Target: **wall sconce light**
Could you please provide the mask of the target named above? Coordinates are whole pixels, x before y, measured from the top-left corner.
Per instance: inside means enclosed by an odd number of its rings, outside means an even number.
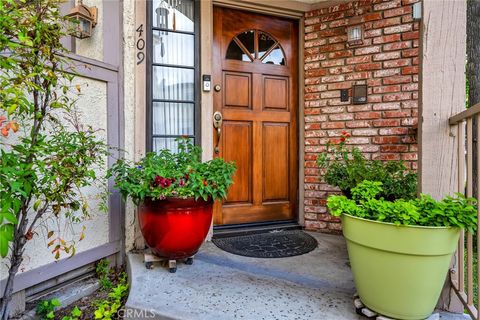
[[[355,45],[359,45],[363,44],[364,34],[363,29],[363,25],[359,24],[347,27],[347,41],[349,46]]]
[[[69,11],[70,12],[65,16],[70,18],[72,22],[72,28],[71,35],[77,38],[81,39],[88,38],[92,36],[92,28],[96,27],[97,21],[97,7],[88,7],[82,4],[82,0],[79,0],[77,5]]]
[[[421,20],[422,16],[422,6],[421,2],[416,2],[418,3],[413,4],[412,16],[414,20],[419,21],[417,20]]]

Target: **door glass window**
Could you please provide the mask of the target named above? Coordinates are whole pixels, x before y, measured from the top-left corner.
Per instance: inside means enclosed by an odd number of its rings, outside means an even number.
[[[227,48],[226,55],[226,59],[233,60],[238,60],[246,62],[250,62],[258,60],[265,64],[286,65],[284,53],[279,42],[266,32],[258,30],[248,30],[237,35],[231,40]]]
[[[158,151],[166,148],[176,151],[178,146],[174,139],[182,136],[191,138],[195,143],[196,133],[195,123],[196,111],[196,98],[195,79],[198,71],[195,62],[197,55],[196,34],[198,27],[195,23],[195,0],[154,0],[150,2],[152,15],[151,32],[151,61],[149,78],[151,91],[150,116],[150,144],[152,151]]]

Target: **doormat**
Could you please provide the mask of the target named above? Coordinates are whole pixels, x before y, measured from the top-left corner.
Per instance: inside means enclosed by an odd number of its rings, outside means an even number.
[[[307,253],[315,249],[318,245],[317,240],[308,234],[300,230],[289,230],[285,231],[275,231],[267,233],[261,233],[229,237],[215,238],[212,240],[215,245],[221,249],[230,253],[243,256],[261,258],[278,258],[295,256]]]

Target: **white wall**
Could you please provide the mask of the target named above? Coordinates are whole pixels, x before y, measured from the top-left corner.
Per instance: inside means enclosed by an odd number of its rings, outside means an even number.
[[[47,243],[53,239],[47,239],[46,233],[51,230],[55,232],[54,238],[59,235],[66,240],[76,240],[76,251],[77,253],[90,249],[108,242],[109,233],[108,214],[99,210],[98,206],[100,202],[98,195],[105,189],[100,185],[98,189],[96,186],[89,187],[82,190],[83,194],[88,201],[90,209],[90,217],[83,222],[74,224],[70,223],[66,223],[65,219],[56,219],[53,215],[49,215],[35,230],[35,234],[32,240],[27,243],[24,255],[24,261],[21,266],[19,274],[55,261],[54,256],[51,252],[52,248],[47,248]],[[78,98],[76,105],[80,115],[81,121],[84,125],[89,125],[96,129],[100,129],[97,134],[99,138],[106,141],[107,137],[107,100],[106,83],[99,81],[83,78],[76,78],[72,84],[73,91],[78,84],[82,93],[71,95]],[[0,263],[0,279],[6,278],[8,269],[6,263]],[[104,176],[106,169],[106,158],[105,165],[97,170],[98,176]],[[84,226],[85,228],[85,238],[81,241],[77,241]],[[68,254],[62,254],[62,257],[68,257]],[[63,233],[58,233],[60,229]]]

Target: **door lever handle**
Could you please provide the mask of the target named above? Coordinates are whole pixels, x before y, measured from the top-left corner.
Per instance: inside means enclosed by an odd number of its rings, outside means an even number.
[[[216,154],[219,154],[220,150],[219,151],[219,146],[221,134],[221,128],[223,120],[223,118],[222,114],[218,111],[214,113],[213,118],[213,125],[215,129],[216,127],[217,137],[217,141],[215,146],[214,151]]]

